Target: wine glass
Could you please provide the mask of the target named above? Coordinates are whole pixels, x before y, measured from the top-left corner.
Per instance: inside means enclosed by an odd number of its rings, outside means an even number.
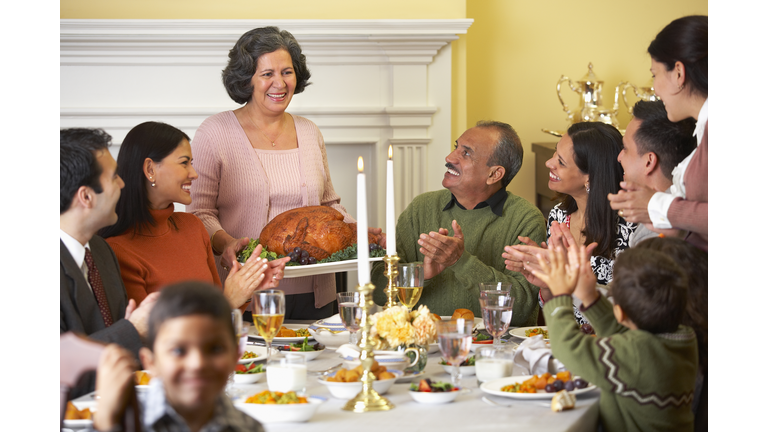
[[[349,343],[355,345],[357,344],[357,335],[360,328],[362,313],[362,309],[360,306],[360,293],[356,291],[352,292],[346,292],[338,293],[337,295],[339,306],[339,311],[341,320],[345,328],[350,332]]]
[[[265,341],[267,350],[267,364],[270,360],[271,356],[271,345],[272,341],[279,331],[283,323],[285,311],[285,296],[282,290],[269,289],[255,292],[253,298],[253,317],[254,325]]]
[[[510,293],[502,290],[494,291],[487,291],[481,291],[481,295],[479,300],[481,308],[484,324],[487,332],[493,336],[493,347],[497,348],[501,347],[501,337],[508,329],[513,313],[513,306],[515,298],[511,297]]]
[[[469,354],[472,341],[472,331],[474,326],[474,322],[470,320],[460,319],[448,321],[441,321],[437,322],[437,331],[439,347],[444,359],[449,363],[454,366],[451,376],[452,385],[458,388],[461,377],[460,368],[460,364],[465,361]]]
[[[410,311],[419,300],[424,286],[424,267],[422,262],[413,262],[415,263],[398,264],[397,286],[398,298],[403,305]]]

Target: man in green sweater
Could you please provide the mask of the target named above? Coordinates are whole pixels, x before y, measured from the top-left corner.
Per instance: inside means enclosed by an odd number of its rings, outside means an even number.
[[[515,298],[511,325],[518,326],[535,324],[538,311],[538,288],[528,282],[521,273],[506,270],[503,255],[505,245],[519,244],[518,236],[526,236],[539,243],[546,240],[546,222],[541,212],[527,201],[506,191],[506,187],[519,170],[523,159],[523,150],[519,137],[510,125],[499,122],[479,122],[476,126],[463,133],[456,142],[458,147],[445,158],[447,168],[442,184],[447,189],[425,193],[416,197],[399,217],[397,225],[397,252],[401,263],[424,262],[425,286],[418,304],[425,304],[437,315],[452,315],[456,308],[471,309],[476,316],[481,316],[478,283],[512,283],[512,294]],[[377,286],[373,297],[378,304],[386,303],[386,290],[385,263],[376,263],[372,270],[372,282]]]
[[[546,302],[543,310],[549,332],[553,356],[562,362],[568,370],[600,388],[599,419],[605,431],[693,431],[693,413],[691,409],[698,363],[696,335],[691,328],[680,325],[687,303],[688,280],[684,271],[670,258],[661,252],[649,249],[631,248],[621,253],[615,262],[612,285],[614,306],[598,292],[585,246],[570,245],[567,259],[561,245],[549,254],[550,264],[540,255],[541,272],[535,271],[535,275],[547,283],[554,297]],[[596,337],[582,333],[573,317],[571,293],[582,299],[581,310],[595,330]]]

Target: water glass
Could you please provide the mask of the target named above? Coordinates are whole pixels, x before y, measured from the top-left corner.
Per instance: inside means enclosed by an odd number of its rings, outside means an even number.
[[[474,321],[462,319],[447,321],[442,321],[436,322],[437,326],[438,344],[443,357],[447,362],[454,366],[451,379],[453,387],[460,387],[461,374],[459,368],[461,363],[467,359],[470,351],[472,340],[472,333],[474,325]]]
[[[404,264],[398,264],[398,273],[396,286],[400,302],[410,310],[419,301],[424,285],[424,267],[422,262],[415,262]]]
[[[286,353],[284,358],[274,359],[267,363],[266,374],[268,387],[270,391],[286,392],[293,391],[299,394],[304,394],[306,389],[307,368],[305,358],[299,355]]]
[[[511,293],[512,287],[512,283],[500,282],[494,282],[492,283],[479,283],[479,289],[482,293],[482,291],[505,291]]]
[[[501,337],[508,329],[513,313],[513,306],[515,298],[511,296],[509,292],[500,290],[498,291],[481,291],[481,295],[479,300],[481,308],[484,324],[487,332],[493,336],[493,347],[501,347]]]
[[[342,322],[346,330],[350,331],[349,343],[355,345],[357,344],[357,335],[360,328],[362,313],[362,309],[360,306],[361,297],[359,292],[355,291],[353,292],[349,292],[337,293],[337,295],[339,306],[339,314]]]
[[[512,376],[514,355],[517,348],[510,345],[499,348],[495,348],[491,346],[481,347],[475,350],[475,370],[478,383],[478,386],[485,382],[505,377]]]

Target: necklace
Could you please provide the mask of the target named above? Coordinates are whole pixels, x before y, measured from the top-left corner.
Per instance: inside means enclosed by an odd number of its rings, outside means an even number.
[[[271,140],[255,123],[251,118],[251,116],[246,113],[246,116],[251,124],[270,142],[274,148],[276,146],[276,142],[282,134],[284,129],[284,121],[282,125],[281,124],[280,132],[274,140]],[[284,114],[283,117],[284,119]]]

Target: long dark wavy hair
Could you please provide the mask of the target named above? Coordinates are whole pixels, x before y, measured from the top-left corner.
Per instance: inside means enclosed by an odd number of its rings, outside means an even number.
[[[622,136],[616,128],[610,125],[598,122],[584,122],[573,124],[566,132],[573,142],[574,162],[581,172],[588,175],[590,191],[588,192],[587,205],[585,212],[585,229],[582,233],[585,237],[585,244],[598,242],[594,254],[613,260],[617,235],[618,213],[610,207],[607,195],[617,193],[623,177],[623,169],[617,158],[622,148]],[[577,202],[569,195],[562,194],[561,208],[568,215],[578,210]]]
[[[150,203],[147,194],[147,181],[142,168],[147,157],[156,162],[160,162],[177,148],[185,138],[189,142],[188,135],[173,126],[163,123],[150,121],[138,125],[129,131],[122,143],[117,158],[118,167],[117,172],[125,183],[116,207],[118,218],[117,224],[99,230],[99,235],[106,238],[122,234],[131,228],[134,235],[141,232],[143,227],[150,225],[155,226],[156,222],[149,212]],[[173,227],[177,229],[175,222],[171,216],[170,221]]]

